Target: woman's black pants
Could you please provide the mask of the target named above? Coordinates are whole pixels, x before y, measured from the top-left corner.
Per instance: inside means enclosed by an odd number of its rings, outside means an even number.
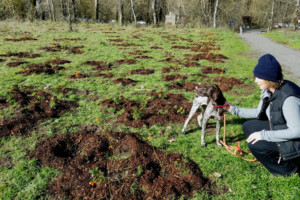
[[[296,172],[297,171],[297,167],[295,163],[291,160],[286,161],[280,160],[279,159],[279,150],[275,142],[269,142],[265,140],[261,140],[254,144],[248,143],[248,146],[252,153],[257,159],[260,162],[274,175],[278,175],[287,176],[292,174]],[[256,120],[251,120],[244,123],[242,128],[245,135],[247,137],[253,133],[259,131],[266,129],[264,130],[270,130],[269,121],[264,121],[254,119]]]

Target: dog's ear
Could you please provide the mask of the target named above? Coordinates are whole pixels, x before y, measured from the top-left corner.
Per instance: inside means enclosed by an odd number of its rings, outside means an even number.
[[[212,101],[213,105],[217,105],[218,104],[217,102],[221,92],[216,85],[212,85],[212,87],[210,87],[209,91],[210,97]]]
[[[216,86],[216,90],[215,95],[217,95],[213,98],[217,98],[213,100],[215,101],[217,105],[224,105],[226,101],[226,98],[224,97],[222,92],[218,86],[216,84],[215,88]]]

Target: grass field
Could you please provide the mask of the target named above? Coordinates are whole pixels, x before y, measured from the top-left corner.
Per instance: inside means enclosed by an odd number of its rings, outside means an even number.
[[[263,34],[266,36],[272,39],[273,41],[287,45],[290,47],[291,47],[298,50],[300,49],[300,35],[299,30],[295,31],[290,29],[279,29],[271,32],[265,33]]]
[[[75,32],[68,32],[67,24],[59,23],[26,23],[0,22],[0,99],[10,103],[1,102],[0,111],[1,125],[9,119],[13,120],[22,114],[22,108],[30,109],[28,105],[22,105],[12,97],[15,85],[24,90],[33,86],[33,91],[44,91],[53,96],[49,105],[56,110],[60,101],[77,102],[78,106],[72,108],[76,112],[67,112],[58,117],[52,117],[41,120],[25,134],[16,133],[0,137],[0,199],[56,199],[47,193],[48,187],[63,174],[53,167],[42,166],[32,155],[42,141],[62,135],[75,133],[85,126],[96,125],[106,132],[134,132],[139,134],[143,140],[163,151],[182,154],[196,163],[205,176],[216,184],[220,194],[212,194],[204,190],[196,192],[191,199],[300,199],[299,175],[285,178],[279,177],[270,177],[270,173],[263,167],[253,162],[248,162],[227,152],[224,147],[218,147],[215,143],[215,128],[214,121],[210,121],[206,139],[207,147],[203,148],[200,144],[200,131],[194,118],[189,125],[187,135],[180,134],[184,122],[165,121],[150,126],[144,125],[137,128],[121,122],[118,117],[125,112],[125,108],[119,110],[103,105],[103,100],[112,99],[117,105],[121,97],[138,102],[147,102],[155,97],[148,94],[151,90],[162,96],[169,94],[182,94],[190,104],[194,96],[193,91],[171,87],[173,83],[183,84],[188,83],[214,83],[218,80],[240,80],[239,84],[229,84],[221,81],[217,84],[228,87],[224,94],[228,101],[235,105],[243,107],[256,107],[259,101],[260,91],[253,81],[252,71],[257,61],[248,58],[247,53],[250,49],[240,38],[228,30],[199,29],[185,28],[187,29],[138,27],[119,27],[115,25],[91,24],[74,24]],[[226,119],[227,123],[227,143],[235,146],[237,141],[241,141],[241,148],[248,149],[240,124],[246,120],[229,114]],[[34,69],[28,67],[32,64],[51,62],[57,60],[66,60],[70,63],[60,64],[64,69],[54,67],[47,69],[49,73],[30,73]],[[91,65],[82,64],[89,61],[102,61],[105,67],[110,67],[109,70],[95,71]],[[152,69],[153,73],[146,75],[131,72],[140,69]],[[206,68],[223,69],[221,73],[204,73],[202,69]],[[174,107],[178,114],[186,116],[189,111],[179,106]],[[141,119],[143,114],[136,108],[132,113],[134,119]],[[164,79],[168,75],[178,75],[186,77],[168,81]],[[121,78],[137,81],[132,84],[118,83]],[[194,54],[205,54],[204,59],[192,59]],[[27,56],[11,55],[18,52],[28,52]],[[17,62],[26,62],[14,67],[7,65]],[[158,112],[163,115],[169,111],[162,109]],[[216,59],[218,54],[229,59]],[[15,41],[9,40],[26,38],[30,40]],[[67,88],[68,92],[63,92],[60,88]],[[221,173],[221,178],[215,175]],[[170,71],[164,72],[165,67]],[[32,98],[37,94],[31,93]],[[41,55],[34,58],[34,54]],[[0,125],[0,131],[4,127]]]

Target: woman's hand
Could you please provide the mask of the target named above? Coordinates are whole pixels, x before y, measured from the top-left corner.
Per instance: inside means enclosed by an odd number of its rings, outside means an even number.
[[[225,107],[224,108],[228,111],[232,105],[232,104],[226,101],[224,105]]]
[[[253,133],[247,138],[247,142],[253,144],[254,144],[259,141],[262,140],[261,133],[259,132],[255,132]]]

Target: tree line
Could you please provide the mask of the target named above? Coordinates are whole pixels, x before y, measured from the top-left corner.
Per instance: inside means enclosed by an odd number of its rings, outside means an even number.
[[[135,23],[139,20],[144,20],[147,24],[160,25],[165,24],[165,16],[172,11],[176,16],[177,24],[186,26],[188,24],[209,27],[214,27],[228,25],[236,27],[241,23],[242,16],[251,16],[252,21],[259,26],[268,26],[274,22],[289,23],[298,22],[300,0],[207,0],[0,0],[0,19],[3,20],[11,19],[16,20],[29,20],[33,21],[38,20],[69,21],[70,24],[79,20],[105,22],[110,22],[113,20],[121,25],[124,24]]]

